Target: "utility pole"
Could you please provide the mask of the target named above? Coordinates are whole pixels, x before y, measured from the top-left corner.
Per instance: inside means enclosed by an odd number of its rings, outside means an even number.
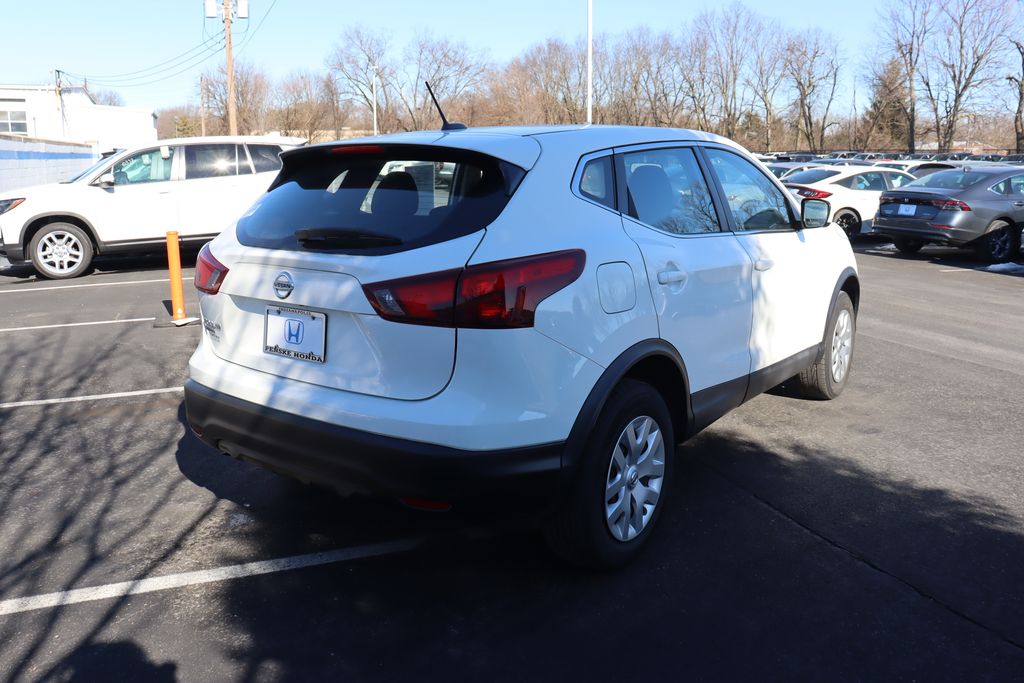
[[[234,73],[231,27],[232,15],[232,0],[224,0],[223,16],[226,41],[226,71],[227,103],[229,130],[229,134],[233,136],[238,134],[235,94]]]

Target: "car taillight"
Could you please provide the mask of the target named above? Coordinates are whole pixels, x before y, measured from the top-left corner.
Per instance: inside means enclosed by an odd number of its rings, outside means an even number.
[[[824,199],[830,197],[832,193],[827,192],[804,187],[799,187],[796,192],[802,197],[813,199]]]
[[[210,294],[217,294],[222,283],[229,269],[221,263],[213,256],[208,244],[205,244],[198,255],[194,277],[194,284],[197,290]]]
[[[940,210],[953,211],[971,211],[971,208],[963,202],[958,200],[946,199],[948,200],[934,200],[929,202],[934,206]]]
[[[585,253],[581,250],[569,250],[470,266],[464,269],[439,272],[364,285],[363,289],[370,303],[381,317],[394,322],[449,327],[478,328],[520,328],[533,326],[537,306],[545,299],[575,281],[582,273],[585,263]]]

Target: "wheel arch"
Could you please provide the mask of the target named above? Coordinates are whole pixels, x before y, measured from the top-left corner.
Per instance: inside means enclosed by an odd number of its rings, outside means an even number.
[[[80,215],[68,212],[55,212],[36,216],[26,223],[22,231],[22,248],[27,257],[30,243],[33,237],[43,228],[51,223],[60,222],[69,223],[82,229],[90,239],[94,253],[99,253],[100,245],[94,229],[90,223]]]
[[[625,379],[637,379],[650,384],[658,390],[668,405],[673,422],[673,431],[677,443],[688,435],[689,427],[694,423],[688,376],[684,361],[676,349],[663,339],[647,339],[629,348],[611,363],[598,380],[585,402],[570,432],[563,455],[562,472],[571,475],[575,472],[585,450],[588,437],[593,430],[608,399],[617,386]]]
[[[854,308],[855,315],[859,313],[859,308],[861,292],[859,277],[855,270],[851,267],[847,267],[838,278],[833,291],[828,311],[823,325],[822,342],[824,344],[828,338],[829,330],[829,322],[835,309],[840,293],[845,292],[850,298]]]

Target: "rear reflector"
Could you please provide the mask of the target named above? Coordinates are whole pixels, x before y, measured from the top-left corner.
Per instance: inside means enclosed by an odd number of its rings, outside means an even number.
[[[381,317],[394,322],[449,327],[492,329],[533,327],[536,307],[545,299],[575,281],[583,271],[586,259],[583,250],[569,250],[471,266],[461,270],[452,270],[369,284],[363,288],[368,300]]]
[[[227,274],[229,269],[221,263],[213,256],[208,243],[202,247],[198,256],[194,278],[194,284],[197,290],[210,294],[217,294],[222,283]]]

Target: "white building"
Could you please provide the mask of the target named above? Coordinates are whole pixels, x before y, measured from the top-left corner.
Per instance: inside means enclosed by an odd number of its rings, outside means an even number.
[[[78,86],[63,86],[59,90],[54,86],[0,85],[0,134],[6,133],[44,140],[85,144],[91,146],[97,155],[115,149],[146,144],[157,139],[156,118],[151,110],[97,104],[85,88]]]

